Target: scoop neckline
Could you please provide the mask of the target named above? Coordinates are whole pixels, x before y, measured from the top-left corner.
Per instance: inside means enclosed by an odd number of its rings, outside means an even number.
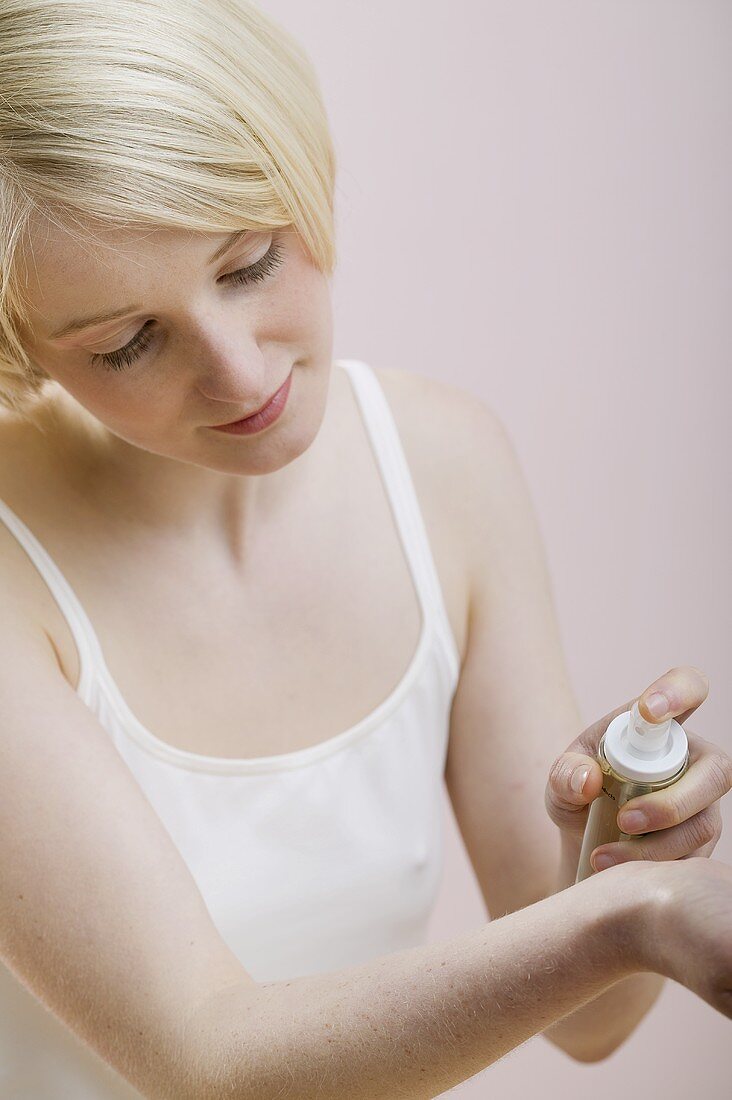
[[[241,774],[290,769],[315,763],[345,748],[372,730],[397,709],[421,669],[432,633],[431,624],[420,594],[419,597],[421,628],[418,642],[407,667],[397,684],[377,706],[350,727],[324,740],[303,748],[278,754],[252,757],[220,757],[197,753],[174,746],[158,737],[139,720],[127,703],[105,662],[97,657],[96,676],[125,731],[135,743],[155,757],[188,770],[220,774]],[[91,686],[95,677],[91,675],[86,678],[87,686]],[[84,665],[79,685],[80,689],[86,669]]]

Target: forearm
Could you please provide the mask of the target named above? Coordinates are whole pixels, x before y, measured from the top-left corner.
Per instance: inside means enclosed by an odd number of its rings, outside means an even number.
[[[505,1054],[598,995],[637,965],[622,928],[630,924],[639,904],[639,894],[590,879],[573,890],[554,894],[458,938],[382,956],[368,963],[334,972],[259,985],[254,991],[231,989],[209,1007],[202,1025],[213,1038],[208,1092],[199,1086],[197,1097],[225,1094],[235,1100],[271,1100],[291,1097],[303,1100],[424,1100],[437,1096],[491,1065]]]
[[[597,996],[545,1030],[544,1034],[553,1044],[580,1061],[593,1061],[607,1056],[629,1036],[657,1000],[666,981],[661,975],[647,971],[639,971],[620,978],[617,982]],[[575,844],[562,834],[560,864],[557,879],[557,892],[574,886],[581,846],[581,842]],[[609,872],[599,872],[593,879]]]

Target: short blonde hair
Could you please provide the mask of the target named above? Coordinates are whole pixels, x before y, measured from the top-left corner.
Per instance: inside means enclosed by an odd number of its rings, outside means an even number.
[[[109,226],[182,228],[219,233],[242,229],[259,230],[293,226],[316,267],[329,276],[335,267],[334,199],[336,159],[317,74],[300,44],[248,0],[79,0],[2,0],[0,19],[0,404],[23,416],[48,383],[49,375],[32,361],[23,345],[23,327],[31,331],[15,264],[32,215],[37,212],[59,224],[73,225],[79,216]]]

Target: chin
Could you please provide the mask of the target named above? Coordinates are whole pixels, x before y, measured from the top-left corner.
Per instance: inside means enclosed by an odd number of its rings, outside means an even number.
[[[279,419],[264,432],[251,436],[224,436],[223,441],[216,438],[219,434],[205,430],[206,446],[199,448],[199,453],[194,460],[197,464],[226,473],[245,475],[261,475],[272,474],[294,462],[310,450],[321,432],[327,407],[328,385],[305,394],[295,384],[295,375],[287,404]]]

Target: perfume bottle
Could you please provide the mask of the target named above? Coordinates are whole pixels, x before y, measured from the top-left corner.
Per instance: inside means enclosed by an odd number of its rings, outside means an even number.
[[[631,709],[613,719],[599,743],[597,758],[603,773],[602,790],[590,805],[578,865],[575,884],[595,873],[590,860],[591,853],[600,845],[633,839],[646,834],[628,834],[621,831],[617,822],[618,814],[625,803],[641,795],[667,787],[682,777],[689,764],[688,741],[683,727],[673,719],[658,723],[647,722],[641,715],[636,700]]]

